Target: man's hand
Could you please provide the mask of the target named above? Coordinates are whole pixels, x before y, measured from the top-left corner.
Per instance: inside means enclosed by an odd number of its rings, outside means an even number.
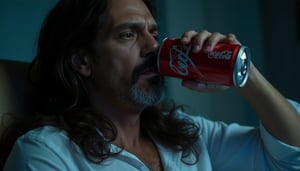
[[[229,86],[219,85],[215,84],[211,84],[199,82],[194,81],[190,80],[183,80],[182,82],[182,86],[183,86],[192,90],[194,90],[200,92],[212,92],[221,91],[225,90],[229,88]]]
[[[183,33],[181,40],[181,41],[184,45],[189,43],[193,44],[193,53],[197,53],[201,50],[202,50],[206,53],[210,52],[214,47],[216,44],[221,43],[237,44],[241,44],[236,38],[235,34],[230,34],[226,35],[216,32],[212,33],[205,30],[198,32],[197,32],[193,30]],[[183,80],[182,82],[182,86],[183,86],[190,89],[201,92],[212,92],[225,90],[229,88],[228,86],[213,84],[209,84],[201,82],[199,82],[191,80]]]

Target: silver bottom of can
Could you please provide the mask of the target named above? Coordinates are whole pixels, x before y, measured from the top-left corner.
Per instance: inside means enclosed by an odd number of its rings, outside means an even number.
[[[241,46],[237,55],[234,67],[233,74],[233,80],[234,86],[238,87],[242,87],[246,84],[249,74],[251,58],[251,56],[249,48],[245,46]]]

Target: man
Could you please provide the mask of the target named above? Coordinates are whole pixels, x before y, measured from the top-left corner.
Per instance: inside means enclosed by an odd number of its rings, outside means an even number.
[[[159,45],[157,41],[158,34],[158,27],[153,15],[153,9],[150,1],[134,0],[114,0],[108,1],[92,0],[88,1],[84,0],[73,1],[61,0],[50,13],[46,19],[40,34],[38,53],[33,66],[36,96],[36,112],[34,120],[30,119],[27,125],[26,131],[22,130],[7,159],[4,170],[72,170],[125,170],[206,170],[300,170],[300,137],[297,132],[300,128],[300,118],[295,108],[297,104],[293,101],[294,107],[274,88],[264,78],[252,63],[249,78],[245,87],[236,89],[249,103],[257,113],[263,123],[259,129],[240,126],[236,124],[227,125],[223,123],[209,121],[201,117],[192,117],[184,113],[175,106],[171,106],[171,111],[161,111],[170,107],[162,103],[164,93],[163,78],[158,72],[156,66],[156,56]],[[208,52],[219,42],[240,44],[233,34],[225,35],[218,33],[187,31],[182,35],[182,44],[193,42],[193,51],[198,53],[201,49]],[[224,86],[210,85],[184,80],[181,85],[197,91],[223,90]]]

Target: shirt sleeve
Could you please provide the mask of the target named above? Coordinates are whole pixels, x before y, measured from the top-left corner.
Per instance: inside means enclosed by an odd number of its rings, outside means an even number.
[[[6,162],[4,167],[4,171],[56,171],[60,170],[69,171],[67,170],[77,171],[70,163],[75,163],[71,161],[74,155],[70,151],[70,142],[69,140],[63,131],[59,131],[57,128],[49,126],[45,126],[30,131],[26,133],[17,139],[9,156]]]
[[[273,159],[274,159],[279,168],[289,170],[300,170],[300,147],[293,146],[280,141],[274,137],[264,128],[262,124],[260,124],[260,132],[262,140],[265,145],[264,146],[270,157],[271,155]],[[294,101],[290,100],[288,100],[293,107],[297,110],[298,114],[300,114],[300,104]]]
[[[38,141],[30,139],[22,139],[22,138],[17,140],[6,162],[4,169],[4,171],[49,171],[68,170],[63,163],[63,162],[58,155],[44,144]]]
[[[221,122],[215,122],[197,116],[197,122],[199,123],[201,130],[200,138],[205,142],[212,162],[213,170],[220,171],[224,170],[237,171],[241,170],[246,171],[260,170],[269,171],[293,171],[300,170],[300,147],[292,146],[280,141],[267,132],[267,131],[262,125],[258,128],[243,126],[236,123],[228,124]],[[298,113],[300,112],[299,104],[293,101],[289,102],[297,109]]]

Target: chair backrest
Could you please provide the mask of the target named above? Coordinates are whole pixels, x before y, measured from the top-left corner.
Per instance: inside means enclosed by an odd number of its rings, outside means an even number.
[[[29,81],[27,77],[27,71],[30,63],[5,60],[0,60],[0,122],[2,122],[1,119],[4,113],[14,113],[23,114],[21,113],[26,112],[30,109],[28,107],[30,103],[29,98],[28,98],[31,92],[29,84]]]

